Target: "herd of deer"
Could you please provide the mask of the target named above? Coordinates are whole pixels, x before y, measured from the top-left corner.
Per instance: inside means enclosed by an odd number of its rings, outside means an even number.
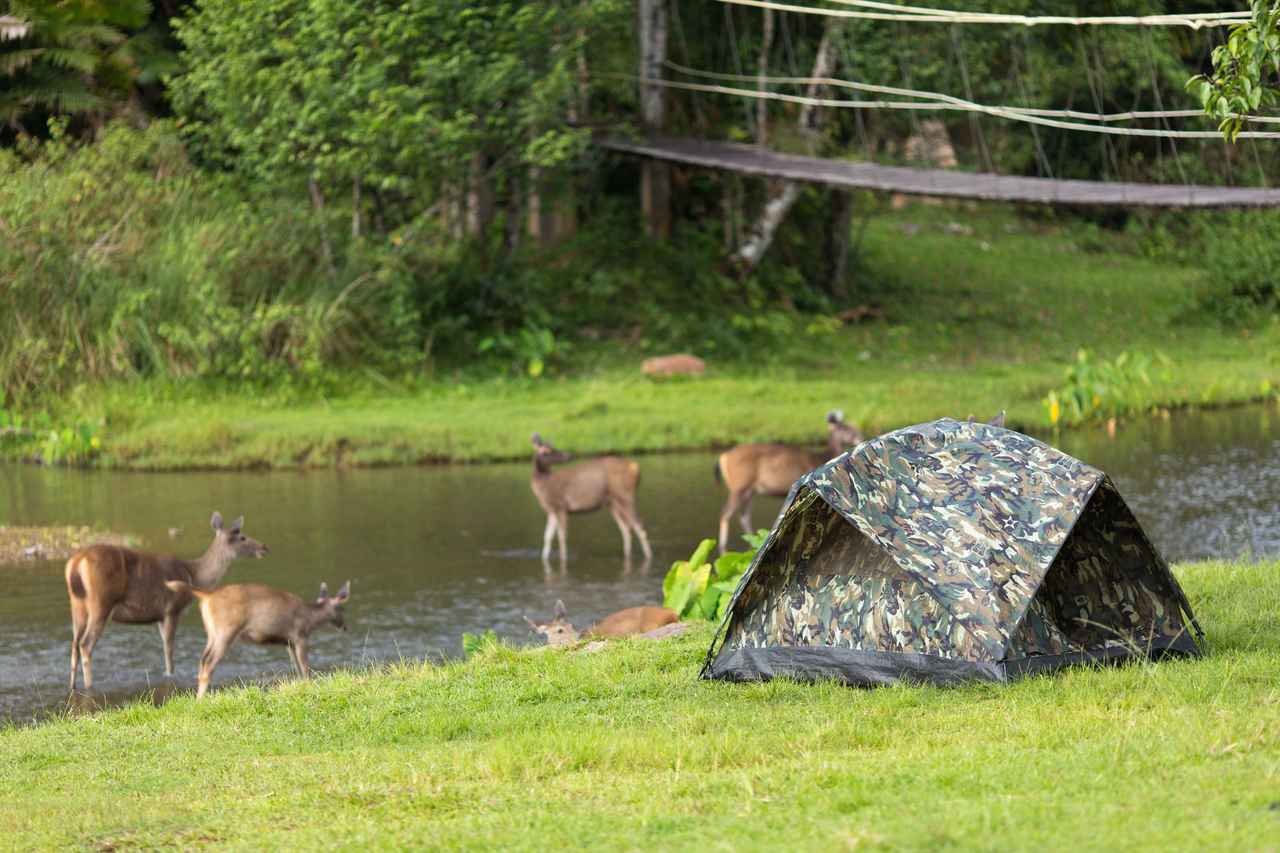
[[[73,628],[70,686],[74,692],[80,666],[85,690],[92,689],[92,653],[108,621],[130,624],[159,624],[167,676],[174,675],[173,644],[178,618],[193,601],[198,600],[207,640],[199,665],[197,698],[205,696],[214,670],[237,638],[258,644],[287,644],[293,664],[304,678],[309,677],[307,653],[309,633],[327,623],[345,631],[342,607],[349,597],[349,581],[332,597],[322,582],[318,598],[312,603],[283,590],[252,583],[218,586],[234,559],[266,556],[267,546],[243,534],[243,517],[227,525],[217,511],[212,516],[213,541],[201,558],[186,560],[109,545],[94,545],[71,555],[65,571]],[[556,469],[571,458],[534,433],[531,488],[547,516],[542,557],[549,560],[553,535],[558,537],[560,560],[566,562],[567,515],[608,507],[622,534],[624,558],[630,558],[633,531],[648,561],[653,552],[635,506],[640,467],[635,461],[615,456],[599,457]],[[719,521],[719,544],[722,552],[727,544],[729,521],[736,512],[745,532],[751,532],[750,503],[755,494],[784,496],[799,477],[861,441],[862,434],[837,411],[827,414],[828,445],[825,453],[817,454],[782,444],[742,444],[720,454],[714,474],[729,490]],[[647,633],[679,619],[673,611],[658,606],[620,610],[583,632],[582,636],[611,637]],[[566,619],[563,602],[551,622],[529,624],[552,645],[574,642],[580,635]],[[1003,412],[989,423],[1003,426]]]

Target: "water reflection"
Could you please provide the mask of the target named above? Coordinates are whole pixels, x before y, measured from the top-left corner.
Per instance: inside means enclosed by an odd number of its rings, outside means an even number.
[[[305,472],[150,474],[53,470],[27,466],[0,466],[0,522],[14,524],[91,523],[139,535],[153,549],[195,557],[207,546],[211,510],[246,516],[245,531],[273,549],[265,560],[233,564],[225,582],[261,581],[313,597],[323,580],[333,588],[351,579],[347,634],[323,628],[312,635],[311,660],[318,669],[460,653],[460,635],[492,629],[510,641],[533,642],[523,617],[547,618],[557,598],[565,601],[575,624],[586,624],[615,609],[657,602],[663,573],[673,560],[687,556],[699,539],[713,535],[724,494],[711,477],[711,453],[643,457],[638,506],[655,551],[652,562],[622,560],[619,530],[606,510],[573,518],[568,562],[540,560],[545,517],[530,491],[528,465]],[[1280,411],[1272,405],[1193,414],[1121,427],[1113,440],[1102,429],[1064,434],[1050,441],[1110,474],[1155,543],[1171,561],[1280,552]],[[2,568],[6,594],[0,597],[0,718],[28,719],[36,711],[64,708],[69,661],[70,624],[61,564],[45,562]],[[95,650],[95,686],[105,689],[105,701],[149,690],[161,698],[192,687],[204,636],[195,607],[182,620],[175,647],[176,679],[163,677],[161,643],[155,627],[110,624]],[[277,649],[238,644],[218,668],[214,686],[289,673],[288,656]],[[756,498],[755,524],[768,525],[781,501]]]

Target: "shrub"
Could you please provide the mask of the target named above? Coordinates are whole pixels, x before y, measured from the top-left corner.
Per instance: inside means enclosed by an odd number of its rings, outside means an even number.
[[[1219,227],[1205,233],[1205,256],[1206,280],[1201,302],[1203,309],[1228,323],[1240,323],[1261,311],[1273,312],[1280,311],[1280,243],[1275,239],[1280,230],[1280,214],[1274,211],[1231,214]]]
[[[767,531],[761,530],[747,539],[752,548],[743,552],[726,551],[715,561],[714,566],[706,561],[716,543],[710,539],[703,540],[688,560],[675,562],[663,580],[664,606],[676,611],[682,619],[694,620],[699,619],[718,621],[724,617],[741,577],[747,570],[767,535]]]

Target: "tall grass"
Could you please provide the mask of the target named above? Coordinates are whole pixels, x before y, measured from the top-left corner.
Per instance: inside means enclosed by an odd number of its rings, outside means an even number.
[[[246,195],[193,168],[170,126],[160,122],[141,132],[120,126],[109,129],[95,145],[73,146],[58,133],[46,144],[28,143],[0,155],[0,286],[0,391],[13,404],[64,391],[79,382],[140,376],[257,378],[304,377],[327,366],[359,360],[377,365],[398,362],[413,353],[419,328],[406,282],[385,270],[374,269],[354,248],[336,262],[324,256],[320,224],[301,207],[268,199],[251,202]]]

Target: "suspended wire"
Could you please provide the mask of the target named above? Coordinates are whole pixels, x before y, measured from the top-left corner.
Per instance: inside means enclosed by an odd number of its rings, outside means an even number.
[[[860,11],[800,5],[769,0],[718,0],[723,3],[804,14],[855,19],[947,23],[1044,25],[1099,26],[1183,26],[1195,29],[1226,26],[1247,22],[1251,14],[1246,11],[1172,15],[1079,17],[1065,16],[1032,16],[944,10],[927,10],[917,7],[872,3],[867,0],[831,0],[833,2],[873,9],[887,8],[887,11]]]
[[[766,98],[790,103],[837,108],[873,108],[975,111],[1012,120],[1062,129],[1126,136],[1162,138],[1221,139],[1221,134],[1216,131],[1174,131],[1140,128],[1114,127],[1105,125],[1062,121],[1037,115],[1036,110],[987,106],[936,93],[924,93],[938,99],[936,103],[921,104],[878,101],[856,101],[795,95],[708,84],[691,83],[639,77],[626,74],[609,74],[614,77],[669,88],[756,98]],[[889,87],[825,78],[807,78],[812,85],[838,87],[920,98],[921,93]],[[1243,131],[1237,137],[1244,138],[1280,139],[1279,132]]]
[[[1167,118],[1207,118],[1201,109],[1172,110],[1130,111],[1113,113],[1076,111],[1003,105],[985,105],[941,93],[828,78],[774,76],[765,78],[766,82],[774,84],[831,86],[905,97],[913,97],[938,101],[942,103],[888,102],[883,101],[867,102],[882,105],[893,104],[892,108],[915,109],[944,109],[943,104],[975,109],[981,112],[993,110],[1035,117],[1070,118],[1101,122],[1107,122]],[[663,65],[685,75],[737,82],[755,82],[759,79],[756,75],[731,74],[701,70],[666,61]],[[1280,116],[1241,116],[1247,121],[1264,124],[1280,124]],[[1100,110],[1101,101],[1094,97]],[[838,100],[834,103],[853,103]],[[784,96],[789,99],[802,96]],[[674,88],[684,88],[682,84]]]

